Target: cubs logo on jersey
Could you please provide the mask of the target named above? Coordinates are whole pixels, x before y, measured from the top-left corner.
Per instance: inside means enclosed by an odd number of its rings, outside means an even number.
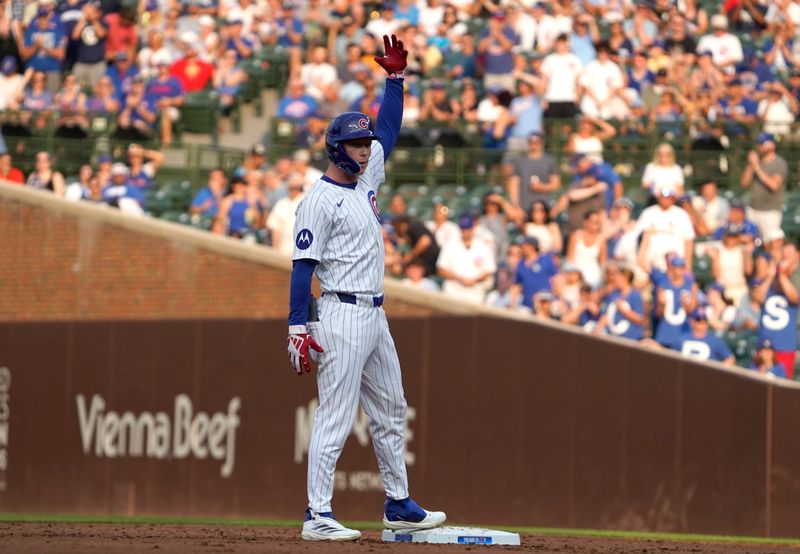
[[[312,232],[309,230],[304,228],[298,232],[295,243],[296,247],[300,250],[305,250],[309,248],[312,243],[314,238]]]
[[[368,193],[368,197],[370,204],[379,224],[383,222],[382,221],[379,210],[375,193],[374,191],[370,190]]]

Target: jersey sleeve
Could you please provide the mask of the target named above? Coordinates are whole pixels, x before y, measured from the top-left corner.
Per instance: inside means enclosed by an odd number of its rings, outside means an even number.
[[[294,242],[293,260],[308,259],[320,261],[331,232],[333,220],[330,210],[325,204],[325,196],[317,194],[303,199],[299,204],[293,232]]]
[[[376,193],[379,187],[385,180],[384,158],[385,160],[383,145],[377,141],[373,141],[371,154],[366,172],[370,186]]]

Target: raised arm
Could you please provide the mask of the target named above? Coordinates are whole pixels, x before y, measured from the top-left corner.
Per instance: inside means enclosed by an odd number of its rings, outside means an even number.
[[[386,70],[387,76],[383,102],[379,110],[377,118],[376,133],[381,137],[380,141],[384,151],[384,161],[389,157],[398,137],[402,122],[404,93],[403,88],[404,70],[407,65],[408,51],[404,49],[403,43],[394,35],[390,38],[384,34],[384,57],[375,56],[373,60]]]

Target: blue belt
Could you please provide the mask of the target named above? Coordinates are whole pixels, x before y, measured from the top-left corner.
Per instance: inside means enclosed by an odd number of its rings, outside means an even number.
[[[337,293],[325,293],[335,295],[339,300],[340,302],[355,305],[363,305],[367,306],[371,300],[371,302],[373,307],[381,307],[384,302],[384,295],[374,297],[357,295],[345,293]]]

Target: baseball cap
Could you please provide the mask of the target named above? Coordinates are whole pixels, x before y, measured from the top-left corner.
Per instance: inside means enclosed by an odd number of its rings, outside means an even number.
[[[571,157],[570,162],[573,167],[578,165],[580,161],[587,157],[586,154],[582,153],[574,153]]]
[[[106,153],[105,153],[98,155],[97,162],[99,164],[108,163],[113,162],[113,158],[110,154]]]
[[[128,167],[125,164],[117,162],[112,165],[111,170],[111,176],[124,176],[128,175],[129,171]]]
[[[6,55],[0,62],[0,70],[5,74],[10,74],[16,72],[17,66],[17,62],[15,57],[10,55]]]
[[[711,51],[709,50],[705,50],[699,53],[699,57],[713,57],[713,55]]]
[[[714,29],[728,29],[728,21],[726,16],[722,14],[716,14],[711,17],[710,22],[710,26]]]
[[[188,45],[193,46],[197,44],[199,40],[198,36],[195,32],[191,31],[183,31],[179,36],[179,40],[184,43]]]
[[[686,263],[684,258],[676,255],[670,258],[668,263],[670,267],[686,267]]]
[[[699,321],[706,321],[707,317],[704,309],[702,308],[697,308],[691,312],[690,317],[692,320]]]
[[[729,202],[730,209],[737,209],[744,210],[745,206],[744,202],[741,199],[735,198]]]
[[[738,86],[742,85],[742,82],[740,78],[739,77],[735,77],[729,82],[729,86]]]
[[[759,341],[757,347],[759,350],[762,349],[774,349],[773,343],[770,339],[764,338]]]
[[[689,195],[684,194],[678,197],[676,203],[677,201],[677,204],[691,203],[691,199]]]
[[[671,197],[675,196],[675,192],[670,188],[666,187],[660,187],[657,191],[658,195],[662,197]]]
[[[762,145],[766,143],[766,142],[770,142],[775,143],[775,137],[771,133],[763,132],[757,136],[756,141],[757,145]]]
[[[114,59],[118,61],[124,61],[128,60],[129,57],[127,51],[123,50],[121,50],[114,55]]]
[[[153,57],[153,65],[158,66],[165,66],[171,64],[171,58],[170,54],[165,51],[158,51]]]
[[[472,216],[468,214],[465,214],[460,217],[459,221],[459,225],[460,229],[472,229],[474,226],[474,220]]]
[[[518,237],[517,242],[520,244],[527,244],[532,246],[539,250],[539,242],[537,238],[532,236],[522,235]]]
[[[634,205],[633,201],[626,197],[621,197],[616,201],[614,205],[618,207],[623,207],[628,209],[632,211],[634,209]]]
[[[535,138],[540,140],[544,140],[544,136],[542,132],[538,131],[533,131],[535,132],[531,132],[528,136],[529,141],[530,140]]]
[[[501,19],[499,20],[505,19],[506,15],[503,11],[499,10],[497,11],[496,11],[492,14],[492,18],[497,19]]]
[[[266,148],[263,144],[259,143],[256,144],[252,146],[250,151],[251,155],[265,156],[266,154]]]
[[[37,10],[36,15],[38,17],[44,17],[48,16],[51,12],[47,7],[43,6],[39,6]]]

